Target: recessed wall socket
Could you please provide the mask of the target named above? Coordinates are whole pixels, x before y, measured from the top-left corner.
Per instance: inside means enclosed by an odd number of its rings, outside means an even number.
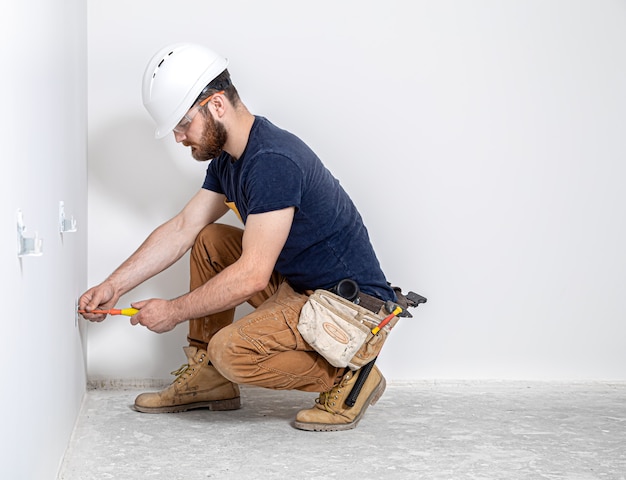
[[[27,237],[25,234],[26,228],[24,224],[22,211],[19,208],[16,215],[17,223],[18,257],[31,256],[41,256],[43,253],[43,239],[39,238],[37,231],[33,237]]]
[[[60,200],[59,205],[59,229],[60,233],[71,233],[77,231],[76,221],[72,215],[69,220],[66,218],[64,206],[64,202]]]

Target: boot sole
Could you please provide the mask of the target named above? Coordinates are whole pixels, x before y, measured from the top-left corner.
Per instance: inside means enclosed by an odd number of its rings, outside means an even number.
[[[386,389],[386,381],[384,377],[381,377],[381,381],[377,387],[372,392],[364,404],[361,410],[352,422],[344,424],[305,423],[296,421],[294,423],[295,428],[307,431],[327,432],[334,431],[343,431],[353,429],[357,426],[360,420],[369,406],[376,404]]]
[[[177,413],[195,409],[207,409],[211,411],[222,411],[235,410],[241,408],[240,396],[231,399],[208,401],[191,403],[187,404],[157,407],[146,407],[135,404],[134,409],[139,412],[146,413]]]

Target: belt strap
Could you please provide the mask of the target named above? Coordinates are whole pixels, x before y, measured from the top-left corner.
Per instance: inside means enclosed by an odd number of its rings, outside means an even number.
[[[357,304],[376,314],[378,314],[386,302],[376,297],[366,294],[359,291]],[[305,290],[303,293],[308,296],[312,294],[314,290]],[[401,305],[405,310],[406,306],[401,304]],[[398,290],[394,289],[398,294]]]
[[[359,295],[359,305],[377,314],[386,303],[376,297],[360,292]],[[397,304],[402,308],[402,312],[397,316],[402,317],[413,317],[408,311],[407,308],[414,306],[421,302],[417,303],[404,295],[399,287],[392,287],[396,294],[397,300]],[[427,301],[424,298],[423,301]]]
[[[376,314],[379,312],[385,303],[384,301],[379,299],[376,297],[360,292],[359,295],[359,300],[358,304]]]
[[[357,304],[376,314],[380,311],[385,302],[381,300],[376,297],[366,294],[360,291]],[[314,290],[306,290],[302,293],[309,296],[313,294]]]

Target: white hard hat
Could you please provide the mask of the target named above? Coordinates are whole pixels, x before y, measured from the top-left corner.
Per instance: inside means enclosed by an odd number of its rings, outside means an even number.
[[[179,43],[164,48],[155,54],[148,64],[144,73],[142,91],[143,104],[158,125],[155,132],[155,138],[163,138],[174,128],[183,117],[206,86],[227,68],[228,60],[209,49],[199,45]]]

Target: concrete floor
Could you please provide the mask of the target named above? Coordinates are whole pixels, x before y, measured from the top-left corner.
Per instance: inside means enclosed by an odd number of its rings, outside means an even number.
[[[242,409],[229,412],[192,411],[183,413],[154,415],[136,413],[130,407],[139,390],[89,390],[58,480],[143,479],[185,480],[206,479],[301,479],[305,480],[352,479],[572,479],[626,479],[626,384],[617,384],[421,383],[409,385],[391,384],[379,402],[369,409],[357,429],[344,432],[316,433],[296,430],[291,425],[297,410],[312,406],[315,395],[301,392],[281,392],[242,387]]]

